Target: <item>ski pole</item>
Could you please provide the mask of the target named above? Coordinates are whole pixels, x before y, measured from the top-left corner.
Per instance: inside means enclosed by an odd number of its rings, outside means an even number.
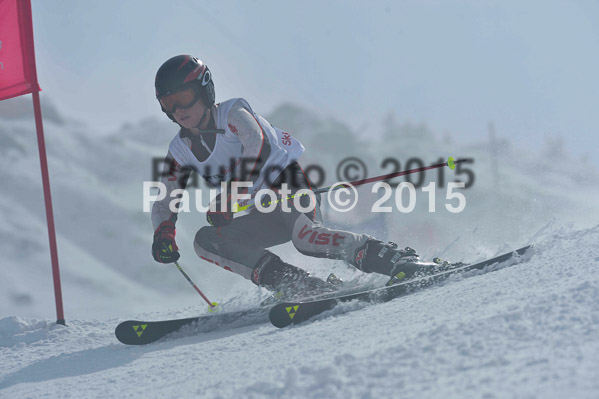
[[[440,168],[446,166],[453,170],[456,164],[461,163],[467,161],[467,159],[460,159],[455,161],[453,157],[449,157],[448,161],[428,166],[387,174],[350,182],[347,184],[341,184],[319,189],[313,190],[314,193],[317,194],[325,192],[331,189],[335,190],[341,188],[346,187],[349,185],[354,186],[358,186],[376,181],[385,180],[389,179],[414,173],[422,172],[427,170]]]
[[[468,161],[468,159],[459,159],[455,161],[453,157],[449,157],[447,162],[440,163],[428,166],[397,172],[387,174],[350,182],[346,184],[340,184],[328,187],[318,189],[311,191],[315,194],[326,192],[332,189],[335,190],[346,187],[349,185],[353,186],[357,186],[377,181],[385,180],[389,179],[414,173],[422,172],[428,170],[435,169],[447,166],[451,169],[455,169],[455,165],[464,162]],[[234,213],[249,209],[250,208],[255,205],[251,204],[239,207],[234,204],[233,209]],[[293,199],[296,195],[292,195],[282,198],[274,202],[277,203],[287,199]],[[263,203],[263,206],[270,205],[268,201],[267,203]]]
[[[197,286],[185,272],[182,268],[178,263],[179,262],[174,262],[179,271],[180,271],[187,280],[203,299],[207,302],[211,309],[217,306],[217,304],[218,303],[209,301],[209,300]]]

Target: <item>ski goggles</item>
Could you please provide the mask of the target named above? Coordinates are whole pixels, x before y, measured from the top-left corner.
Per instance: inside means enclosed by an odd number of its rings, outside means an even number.
[[[194,88],[190,87],[164,96],[159,98],[159,101],[164,111],[169,114],[173,114],[179,108],[183,109],[187,109],[191,107],[198,101],[200,97],[200,93]]]

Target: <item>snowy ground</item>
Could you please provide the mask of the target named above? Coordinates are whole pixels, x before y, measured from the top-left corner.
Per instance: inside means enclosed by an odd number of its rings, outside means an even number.
[[[476,161],[468,166],[476,176],[476,183],[465,192],[469,204],[460,215],[444,212],[445,192],[439,189],[435,213],[429,213],[426,194],[419,193],[417,210],[410,214],[391,213],[374,219],[367,209],[375,199],[366,196],[365,209],[339,216],[324,208],[327,221],[416,248],[425,260],[437,256],[453,260],[475,261],[534,242],[538,245],[531,259],[525,264],[441,286],[382,305],[346,304],[306,325],[279,330],[266,323],[203,334],[189,334],[145,347],[126,347],[114,339],[113,329],[122,319],[159,319],[194,316],[206,311],[201,299],[173,267],[155,264],[150,255],[152,231],[149,215],[141,212],[141,181],[151,179],[151,157],[162,157],[175,130],[169,121],[148,120],[124,127],[110,136],[97,135],[92,128],[45,109],[44,114],[67,327],[53,325],[54,308],[46,226],[33,121],[11,109],[3,113],[4,100],[0,108],[0,251],[4,254],[0,284],[0,398],[75,397],[79,398],[254,397],[260,398],[503,397],[599,398],[599,276],[596,270],[599,263],[599,172],[559,147],[518,148],[503,138],[496,148],[484,138],[475,144],[400,133],[383,142],[361,140],[331,119],[317,119],[303,111],[282,112],[279,123],[307,144],[302,164],[320,163],[328,174],[324,185],[334,184],[337,161],[357,154],[368,164],[370,175],[384,172],[380,160],[388,155],[403,161],[419,155],[426,163],[447,155],[470,157]],[[195,232],[206,223],[202,214],[184,214],[177,223],[177,237],[185,269],[210,297],[230,310],[256,305],[267,293],[239,277],[197,259],[191,245]],[[382,283],[385,278],[362,274],[340,262],[301,256],[289,243],[272,249],[287,261],[302,266],[322,277],[332,271],[344,279],[371,285]],[[467,177],[447,170],[445,181]],[[30,104],[24,102],[17,107],[30,110]]]
[[[125,398],[234,398],[385,398],[594,398],[599,397],[599,250],[599,226],[577,231],[555,231],[538,240],[534,253],[527,263],[456,281],[384,304],[368,306],[349,303],[310,323],[280,330],[264,324],[200,335],[189,335],[142,347],[127,347],[114,340],[113,329],[120,320],[85,321],[71,320],[66,328],[45,321],[7,317],[0,320],[0,398],[104,397]]]

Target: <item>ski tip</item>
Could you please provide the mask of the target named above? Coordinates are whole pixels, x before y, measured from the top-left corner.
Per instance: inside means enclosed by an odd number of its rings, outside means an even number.
[[[122,322],[116,327],[115,331],[115,335],[118,340],[122,343],[128,345],[142,345],[155,341],[149,337],[149,334],[145,334],[149,324],[148,322],[131,320]]]
[[[294,319],[302,303],[300,302],[292,303],[294,302],[283,302],[285,303],[280,303],[272,307],[269,313],[269,318],[271,322],[275,327],[279,328],[283,328],[292,324],[294,324]]]
[[[512,252],[517,256],[525,256],[523,255],[530,256],[534,252],[535,244],[533,243],[534,244],[530,244],[523,247]]]

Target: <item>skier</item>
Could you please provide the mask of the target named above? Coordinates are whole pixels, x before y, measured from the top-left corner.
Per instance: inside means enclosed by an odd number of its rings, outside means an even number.
[[[253,182],[248,194],[253,196],[262,188],[277,190],[286,182],[291,192],[314,188],[297,161],[304,150],[303,145],[288,133],[273,126],[265,119],[254,112],[246,100],[235,98],[216,104],[214,84],[210,70],[202,61],[189,55],[178,55],[164,62],[157,72],[155,82],[156,95],[163,112],[181,128],[171,142],[165,162],[166,168],[161,179],[168,192],[163,200],[155,202],[152,211],[152,222],[155,229],[152,248],[153,257],[159,263],[173,263],[180,257],[175,239],[175,225],[178,214],[168,209],[172,190],[185,188],[191,169],[215,186],[234,180]],[[284,212],[282,202],[270,213],[260,212],[254,206],[248,214],[233,218],[230,190],[225,198],[221,191],[206,214],[209,225],[198,230],[194,240],[194,250],[200,258],[247,278],[257,285],[273,291],[281,291],[288,296],[329,290],[332,284],[312,276],[306,271],[288,263],[266,249],[290,241],[298,251],[309,256],[343,260],[366,273],[380,273],[396,280],[411,277],[422,268],[415,251],[409,248],[402,250],[392,243],[386,243],[369,235],[337,230],[324,226],[319,204],[319,196],[301,196],[301,206],[313,205],[311,212],[301,212],[288,199],[289,212]],[[308,204],[315,197],[317,203]],[[226,203],[226,212],[222,207]]]

